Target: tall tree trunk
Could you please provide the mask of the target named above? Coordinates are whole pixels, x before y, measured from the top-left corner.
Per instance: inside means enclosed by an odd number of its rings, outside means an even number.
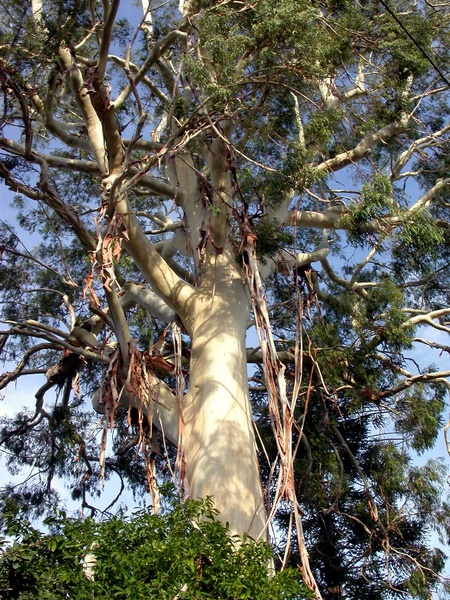
[[[193,300],[192,310],[194,317],[190,385],[183,410],[185,425],[184,451],[186,456],[187,477],[191,498],[202,498],[211,496],[223,522],[228,522],[232,533],[246,533],[255,538],[264,536],[265,516],[262,488],[259,473],[254,432],[248,394],[245,341],[250,305],[248,291],[236,266],[234,256],[230,252],[216,256],[204,277],[201,285]]]

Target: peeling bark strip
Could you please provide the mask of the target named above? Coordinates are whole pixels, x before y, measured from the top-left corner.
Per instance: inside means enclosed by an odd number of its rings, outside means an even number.
[[[276,440],[280,465],[279,478],[271,512],[268,519],[269,523],[280,502],[285,499],[289,502],[295,519],[301,564],[301,570],[304,582],[313,592],[317,600],[322,598],[312,571],[303,533],[301,510],[297,498],[295,486],[293,443],[292,437],[294,421],[294,415],[287,397],[285,374],[285,365],[279,360],[272,333],[268,311],[256,256],[256,249],[257,239],[251,229],[248,219],[244,213],[242,227],[242,249],[244,257],[245,270],[261,349],[264,378],[267,389],[269,411],[272,429]]]
[[[185,391],[185,381],[182,368],[182,347],[181,330],[179,324],[174,320],[171,325],[174,348],[174,371],[176,378],[176,397],[178,405],[179,415],[177,449],[177,454],[175,466],[175,474],[180,476],[180,492],[185,482],[186,468],[184,450],[184,440],[185,432],[183,410],[183,402]]]

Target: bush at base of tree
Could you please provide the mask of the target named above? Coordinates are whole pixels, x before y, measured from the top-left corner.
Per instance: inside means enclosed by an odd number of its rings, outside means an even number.
[[[269,545],[247,539],[245,544],[236,544],[237,539],[230,536],[227,528],[220,523],[210,501],[202,502],[189,500],[166,514],[153,515],[144,510],[136,513],[133,517],[114,517],[98,524],[92,519],[72,520],[63,513],[44,521],[51,533],[42,533],[19,515],[11,515],[6,518],[5,533],[15,539],[11,546],[2,541],[3,551],[0,557],[0,597],[4,600],[59,600],[63,598],[76,600],[107,599],[154,600],[241,599],[263,600],[300,599],[310,597],[301,583],[299,570],[289,569],[270,576],[268,569],[273,553]]]

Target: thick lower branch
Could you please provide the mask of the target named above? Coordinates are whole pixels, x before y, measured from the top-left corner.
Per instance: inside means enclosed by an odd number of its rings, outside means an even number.
[[[154,376],[143,397],[139,398],[135,395],[131,395],[124,390],[120,398],[122,406],[135,408],[141,411],[147,418],[165,437],[171,443],[176,447],[178,443],[179,427],[179,420],[180,418],[178,401],[175,395],[166,384],[155,377]],[[92,397],[92,404],[95,411],[100,414],[105,414],[105,404],[102,393],[102,388],[96,391]]]
[[[134,260],[138,268],[157,293],[161,296],[168,306],[178,314],[188,332],[190,331],[189,299],[193,292],[191,286],[183,282],[167,264],[147,238],[135,215],[129,209],[128,202],[124,199],[116,205],[126,227],[127,239],[123,241],[124,247]]]

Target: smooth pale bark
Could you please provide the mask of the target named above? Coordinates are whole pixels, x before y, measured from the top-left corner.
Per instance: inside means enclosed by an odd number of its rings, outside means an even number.
[[[105,142],[100,119],[92,104],[90,95],[86,93],[82,74],[80,70],[74,63],[73,58],[69,49],[60,47],[59,52],[59,58],[62,67],[67,74],[66,78],[76,102],[85,122],[90,143],[97,162],[102,173],[106,174],[108,170],[106,162]]]
[[[121,303],[124,311],[128,310],[137,304],[145,308],[150,315],[166,323],[170,323],[175,317],[175,313],[169,308],[165,302],[150,290],[144,286],[133,283],[128,283],[122,288],[125,292],[121,299]]]
[[[262,490],[257,459],[255,438],[248,393],[245,339],[250,307],[248,291],[238,272],[232,256],[218,255],[215,267],[211,269],[211,278],[205,277],[199,290],[192,299],[193,327],[193,341],[190,372],[190,388],[183,405],[184,431],[183,448],[185,453],[187,481],[191,498],[202,498],[211,496],[220,513],[221,520],[229,524],[231,532],[241,534],[246,533],[255,539],[265,535],[265,515]]]

